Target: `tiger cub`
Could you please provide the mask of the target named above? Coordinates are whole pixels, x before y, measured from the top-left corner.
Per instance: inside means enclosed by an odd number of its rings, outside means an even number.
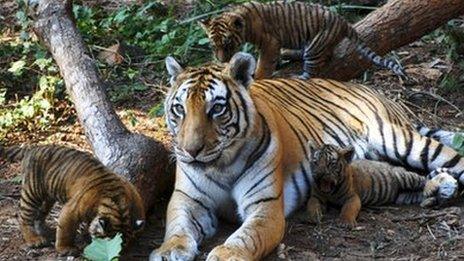
[[[48,229],[45,223],[45,219],[54,203],[58,202],[64,205],[58,220],[55,248],[60,255],[74,255],[78,253],[74,245],[76,231],[81,221],[89,224],[88,232],[93,237],[112,237],[118,232],[122,233],[125,243],[137,232],[142,229],[145,221],[145,214],[141,198],[136,189],[132,184],[107,169],[96,159],[89,154],[74,149],[53,145],[31,145],[27,146],[0,147],[0,157],[12,162],[21,161],[23,178],[20,205],[21,230],[28,247],[40,247],[48,244],[47,233]]]
[[[342,206],[340,217],[340,222],[345,225],[352,226],[356,225],[356,219],[362,205],[379,205],[387,203],[406,204],[420,203],[423,199],[422,192],[426,183],[426,178],[415,173],[408,171],[401,167],[396,167],[384,162],[365,160],[360,160],[352,161],[354,150],[352,147],[346,148],[341,148],[331,145],[323,145],[318,150],[310,145],[312,153],[311,156],[311,167],[315,181],[307,207],[309,213],[310,221],[319,223],[322,217],[322,206],[328,203]]]
[[[298,78],[307,79],[313,76],[315,69],[320,69],[331,56],[336,45],[345,38],[356,44],[357,51],[375,64],[390,69],[396,74],[401,76],[405,75],[404,69],[394,61],[380,57],[361,41],[355,29],[342,17],[332,12],[323,6],[295,1],[288,3],[281,1],[267,3],[249,2],[228,11],[215,18],[205,20],[200,22],[209,37],[216,58],[223,62],[229,61],[233,54],[237,52],[243,43],[248,42],[253,44],[260,49],[260,54],[257,71],[255,73],[255,79],[269,78],[275,69],[281,48],[299,50],[295,53],[302,53],[303,65],[303,72]]]

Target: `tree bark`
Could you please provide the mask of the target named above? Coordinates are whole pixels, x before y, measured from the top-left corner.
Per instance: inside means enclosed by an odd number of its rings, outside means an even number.
[[[104,84],[99,75],[94,62],[88,54],[82,39],[73,21],[72,10],[72,1],[52,0],[40,0],[31,10],[35,19],[34,30],[38,37],[49,50],[59,67],[68,92],[74,104],[80,122],[84,128],[86,137],[91,145],[95,155],[100,161],[114,172],[123,176],[136,185],[143,199],[147,209],[152,208],[155,199],[165,188],[169,188],[173,179],[172,170],[172,164],[169,164],[168,151],[162,144],[146,136],[129,132],[117,115],[105,91]]]
[[[464,0],[391,0],[388,3],[371,13],[355,25],[355,27],[360,36],[370,48],[379,54],[383,55],[390,51],[412,42],[442,25],[451,19],[455,18],[464,13]],[[335,51],[335,55],[327,67],[322,73],[323,76],[339,80],[348,80],[358,76],[366,69],[373,65],[360,56],[355,50],[355,45],[345,40]]]
[[[388,0],[318,0],[317,3],[320,3],[326,5],[336,5],[341,3],[346,4],[358,5],[377,6],[385,3]]]

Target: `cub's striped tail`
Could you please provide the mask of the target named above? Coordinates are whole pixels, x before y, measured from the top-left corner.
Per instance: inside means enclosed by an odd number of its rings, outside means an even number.
[[[5,147],[1,145],[0,146],[0,158],[6,160],[10,162],[18,162],[22,160],[26,155],[29,150],[29,146],[15,146]]]
[[[397,204],[414,204],[421,203],[423,199],[422,192],[426,182],[426,178],[414,172],[408,171],[401,167],[393,167],[393,173],[392,178],[396,181],[399,186],[399,193],[395,202]]]
[[[378,66],[390,69],[397,75],[407,77],[403,67],[396,62],[390,59],[384,58],[377,54],[366,45],[359,37],[355,29],[351,28],[349,32],[348,37],[352,42],[356,44],[356,50],[363,56],[371,61]]]

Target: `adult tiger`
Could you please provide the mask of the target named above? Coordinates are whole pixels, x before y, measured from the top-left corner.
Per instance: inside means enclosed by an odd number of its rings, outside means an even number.
[[[142,201],[135,187],[130,183],[107,169],[96,159],[87,153],[66,147],[54,145],[28,145],[24,146],[0,147],[0,157],[14,162],[18,161],[22,163],[23,178],[20,205],[21,229],[24,239],[29,247],[41,247],[51,242],[47,236],[49,229],[45,223],[45,219],[54,203],[59,202],[64,205],[59,217],[56,235],[56,249],[60,255],[74,255],[78,254],[74,241],[79,224],[85,221],[89,226],[89,234],[94,237],[112,237],[118,232],[122,232],[124,242],[128,242],[144,225],[145,215]]]
[[[252,77],[255,67],[255,60],[251,55],[240,53],[233,56],[229,64],[210,64],[183,69],[171,56],[165,60],[170,77],[171,88],[165,102],[167,125],[175,138],[174,150],[177,158],[177,166],[175,188],[168,206],[165,240],[163,244],[151,253],[150,260],[192,260],[198,252],[198,247],[203,239],[213,235],[217,227],[217,215],[233,216],[235,212],[244,223],[223,244],[213,249],[208,256],[208,260],[249,260],[258,259],[269,253],[283,238],[286,216],[308,199],[312,180],[306,143],[311,140],[317,147],[323,143],[354,147],[356,156],[363,159],[366,154],[378,154],[401,164],[427,170],[445,166],[453,172],[460,174],[464,173],[464,159],[452,149],[416,132],[401,107],[368,87],[357,84],[318,79],[307,81],[292,79],[264,80],[253,82]]]
[[[210,20],[200,22],[209,38],[216,57],[222,62],[227,62],[243,43],[248,42],[253,44],[261,50],[255,79],[269,78],[274,70],[281,48],[295,49],[302,53],[303,63],[303,72],[299,78],[307,79],[313,76],[315,69],[320,69],[332,54],[337,44],[346,37],[352,42],[356,44],[358,52],[373,63],[390,69],[400,76],[405,76],[403,68],[395,62],[381,57],[371,50],[365,43],[361,41],[355,29],[342,17],[322,6],[298,1],[288,3],[281,1],[268,3],[250,2],[238,6]]]

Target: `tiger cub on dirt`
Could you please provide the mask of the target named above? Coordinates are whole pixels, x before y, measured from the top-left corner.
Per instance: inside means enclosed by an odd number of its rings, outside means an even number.
[[[136,189],[132,184],[110,171],[91,155],[87,153],[73,149],[54,145],[30,145],[26,146],[0,147],[0,157],[12,162],[21,162],[23,181],[20,202],[21,231],[28,246],[33,247],[40,247],[48,244],[47,234],[48,228],[45,223],[45,219],[54,203],[58,202],[64,205],[61,211],[58,221],[55,246],[58,253],[62,255],[74,255],[79,254],[74,245],[75,234],[81,221],[89,224],[88,232],[93,237],[112,237],[118,232],[122,233],[125,242],[131,239],[135,233],[141,230],[145,222],[145,213],[141,198]]]
[[[396,75],[405,76],[404,69],[397,63],[391,60],[383,58],[371,50],[359,37],[355,29],[341,16],[320,5],[301,2],[297,1],[293,2],[277,1],[269,3],[261,3],[253,1],[235,7],[214,18],[201,21],[202,26],[208,35],[216,58],[223,62],[227,62],[240,48],[246,42],[253,44],[260,50],[260,54],[255,79],[269,78],[275,69],[281,48],[286,48],[288,53],[299,53],[299,59],[303,59],[303,72],[298,78],[307,79],[314,76],[315,70],[320,70],[333,54],[333,50],[345,37],[356,45],[357,52],[370,61],[377,65],[391,69]]]
[[[319,223],[322,217],[322,208],[326,203],[330,203],[342,206],[340,217],[340,222],[345,225],[352,226],[356,225],[356,219],[362,205],[379,205],[388,203],[405,204],[412,204],[421,202],[423,198],[422,192],[427,181],[425,177],[421,176],[416,173],[408,171],[401,167],[396,167],[384,162],[365,160],[360,160],[352,161],[354,150],[352,147],[346,148],[339,148],[333,145],[324,145],[318,149],[314,148],[310,143],[311,155],[311,167],[315,181],[307,207],[309,213],[310,221]]]

